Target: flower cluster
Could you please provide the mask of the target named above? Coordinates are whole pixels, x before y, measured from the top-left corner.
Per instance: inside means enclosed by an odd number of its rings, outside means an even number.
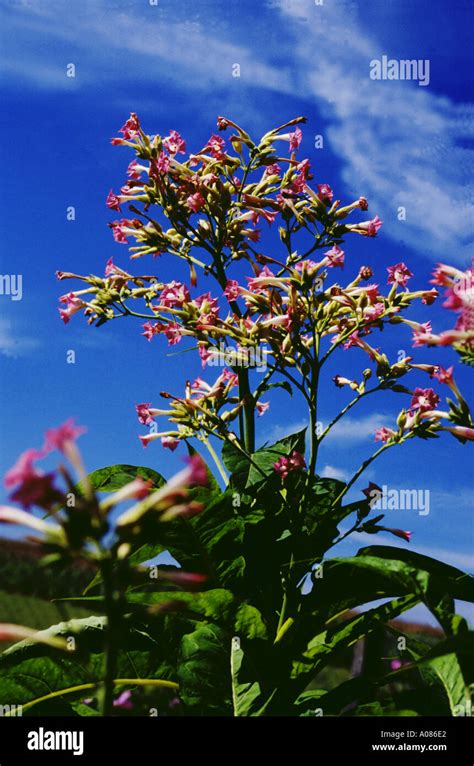
[[[23,506],[23,510],[10,506],[0,506],[0,523],[16,524],[28,527],[42,536],[38,539],[59,551],[83,551],[89,558],[92,554],[85,547],[92,541],[99,542],[113,530],[108,514],[122,503],[134,500],[138,502],[117,517],[114,526],[117,546],[121,545],[132,536],[140,533],[140,526],[144,518],[153,516],[159,523],[180,516],[193,514],[201,510],[201,506],[187,497],[187,486],[207,484],[207,473],[203,461],[197,456],[188,459],[188,466],[162,487],[155,488],[150,480],[144,479],[138,475],[104,500],[98,499],[84,466],[76,441],[85,429],[77,427],[72,418],[57,428],[48,430],[45,435],[45,442],[41,449],[30,448],[21,454],[16,462],[5,474],[4,481],[6,488],[11,490],[10,500]],[[57,471],[46,473],[36,464],[54,451],[58,450],[67,460],[71,469],[61,465]],[[50,519],[39,518],[31,512],[35,507],[49,512]],[[127,546],[122,549],[122,555],[126,554]],[[57,484],[60,479],[65,487]]]
[[[303,394],[310,407],[322,364],[337,349],[365,354],[368,364],[359,381],[337,374],[333,380],[338,388],[349,387],[358,399],[380,388],[405,393],[412,398],[397,418],[397,428],[379,428],[375,438],[386,447],[416,435],[426,439],[444,428],[462,440],[470,439],[473,423],[466,404],[459,391],[436,366],[414,361],[412,355],[393,364],[378,346],[379,332],[392,325],[406,324],[413,332],[413,348],[449,344],[466,356],[472,351],[474,336],[471,270],[464,272],[442,264],[435,271],[432,288],[411,289],[412,270],[402,261],[386,267],[385,288],[370,266],[361,265],[351,279],[341,279],[347,260],[344,238],[354,233],[373,239],[383,224],[377,215],[351,223],[348,218],[367,211],[370,205],[364,195],[344,206],[325,179],[315,179],[309,159],[296,157],[303,140],[301,116],[265,134],[257,143],[234,121],[220,116],[217,121],[218,133],[213,133],[204,146],[189,154],[186,141],[175,129],[165,136],[145,134],[135,113],[131,115],[112,143],[132,148],[136,156],[127,168],[128,180],[118,193],[109,192],[107,207],[119,213],[126,204],[131,215],[111,222],[115,242],[130,245],[131,259],[165,253],[180,259],[189,270],[189,279],[181,277],[168,281],[152,275],[134,276],[109,260],[103,278],[59,272],[59,279],[76,278],[87,284],[84,289],[64,294],[60,311],[64,322],[81,309],[91,323],[100,324],[125,314],[143,319],[142,334],[149,342],[162,335],[170,347],[189,340],[198,351],[203,368],[225,363],[228,367],[213,384],[200,380],[186,384],[184,397],[162,394],[169,402],[169,409],[156,409],[145,403],[137,406],[140,422],[150,427],[150,433],[140,437],[144,445],[158,439],[170,450],[189,437],[239,438],[243,449],[254,451],[254,414],[263,414],[269,405],[261,397],[278,376]],[[455,329],[435,335],[429,322],[420,323],[403,316],[418,301],[429,307],[437,299],[439,286],[447,290],[444,306],[460,313]],[[438,410],[439,396],[419,387],[407,388],[398,379],[419,370],[450,384],[458,403]],[[264,385],[252,385],[252,362],[258,357],[266,371]],[[281,255],[273,246],[269,254],[261,242],[262,226],[279,240]],[[198,289],[200,278],[213,278],[216,291]],[[171,427],[158,430],[154,421],[157,416],[167,417]],[[240,435],[230,432],[230,425],[238,419]],[[287,153],[277,150],[281,143],[289,149]]]

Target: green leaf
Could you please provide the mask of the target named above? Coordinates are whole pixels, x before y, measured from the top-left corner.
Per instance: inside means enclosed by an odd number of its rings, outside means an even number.
[[[251,668],[247,667],[244,653],[242,649],[238,638],[233,638],[231,646],[231,670],[233,714],[237,717],[244,716],[258,716],[262,714],[265,708],[262,692],[259,682],[252,678]],[[271,702],[271,696],[267,703]]]
[[[274,471],[273,466],[281,457],[286,457],[296,450],[302,454],[305,452],[305,435],[307,428],[283,438],[271,446],[265,446],[253,453],[250,467],[246,484],[247,488],[264,480],[266,476],[273,475]]]
[[[243,554],[244,519],[236,514],[233,504],[233,492],[212,491],[204,488],[198,491],[193,491],[192,497],[203,504],[204,508],[201,512],[190,518],[180,518],[162,525],[160,529],[160,543],[186,571],[208,574],[210,586],[236,587],[243,577],[245,570],[245,561]]]
[[[232,487],[242,491],[245,487],[250,466],[250,459],[245,453],[232,442],[225,441],[222,450],[222,460],[225,466],[228,470],[230,474],[230,483]]]
[[[396,553],[397,549],[386,547],[387,557],[370,556],[366,553],[350,558],[331,559],[323,563],[323,577],[315,581],[312,591],[302,598],[303,612],[312,612],[315,623],[322,626],[327,619],[343,611],[380,598],[392,598],[398,596],[413,595],[426,604],[440,621],[448,623],[448,617],[454,610],[451,603],[454,598],[465,598],[467,594],[465,575],[455,568],[447,567],[450,576],[439,577],[432,573],[395,558],[388,558],[388,551]]]
[[[474,578],[453,566],[444,563],[438,560],[418,553],[409,549],[392,546],[369,546],[358,551],[357,556],[372,556],[390,560],[395,560],[405,562],[410,565],[417,568],[431,573],[437,577],[455,583],[456,594],[456,598],[472,602],[474,599]]]
[[[268,383],[264,383],[259,386],[257,390],[258,397],[265,392],[275,388],[281,388],[285,390],[292,398],[293,394],[293,390],[290,383],[287,381],[277,381],[279,382]]]
[[[91,483],[94,490],[98,492],[115,492],[130,482],[139,477],[153,482],[153,489],[159,488],[165,483],[165,479],[156,471],[149,468],[123,464],[118,464],[98,469],[89,474],[88,478]],[[84,485],[83,481],[78,483],[77,487],[83,491]]]
[[[68,621],[50,627],[47,633],[53,636],[62,636],[75,641],[76,651],[59,651],[27,639],[12,646],[0,655],[0,704],[19,704],[24,705],[53,692],[88,683],[96,683],[101,680],[103,672],[103,660],[105,617],[94,616],[89,618]],[[162,646],[143,631],[127,625],[117,638],[120,648],[117,669],[117,677],[173,678],[173,666],[176,650],[173,641],[162,642]],[[68,703],[85,696],[91,696],[90,691],[64,697]],[[34,710],[41,713],[41,702]]]
[[[201,715],[230,714],[232,709],[231,700],[231,687],[229,667],[229,661],[228,638],[226,633],[216,625],[208,624],[200,627],[196,630],[182,637],[178,675],[180,690],[180,698],[190,713]]]
[[[237,635],[250,639],[267,639],[267,628],[260,612],[257,608],[249,604],[245,603],[239,606],[236,613],[235,622],[235,631]]]
[[[126,597],[128,603],[149,606],[159,606],[172,601],[182,602],[192,612],[202,618],[218,621],[228,622],[232,619],[235,609],[234,595],[229,591],[224,589],[213,589],[197,593],[182,591],[164,591],[143,593],[139,592],[127,592]]]
[[[343,622],[339,622],[311,639],[300,660],[293,663],[293,677],[308,676],[313,676],[332,660],[334,655],[353,645],[362,638],[370,634],[380,626],[398,616],[418,603],[418,598],[410,595],[400,599],[396,599],[376,607]]]

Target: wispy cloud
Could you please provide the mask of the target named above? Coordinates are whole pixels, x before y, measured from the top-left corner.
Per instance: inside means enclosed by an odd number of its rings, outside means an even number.
[[[389,421],[389,416],[379,413],[372,413],[372,414],[359,418],[347,416],[341,419],[331,430],[326,438],[327,445],[337,442],[339,446],[347,445],[351,447],[354,443],[364,441],[370,438],[374,440],[374,434],[376,429]]]
[[[299,89],[305,89],[324,104],[330,115],[329,141],[344,163],[343,177],[354,193],[366,192],[371,199],[373,209],[379,211],[391,236],[430,257],[466,261],[472,251],[473,229],[471,171],[474,151],[462,146],[462,140],[468,137],[473,121],[474,109],[472,105],[458,104],[414,83],[395,81],[374,81],[369,78],[369,61],[386,53],[376,40],[370,38],[357,18],[355,8],[343,0],[315,7],[306,0],[275,0],[295,41],[295,56],[298,62]],[[399,221],[396,214],[399,206],[406,207],[406,221]]]
[[[12,323],[5,319],[0,319],[0,354],[6,357],[15,358],[26,355],[40,346],[40,340],[23,334],[13,329]]]
[[[140,83],[173,81],[182,91],[214,93],[219,86],[227,90],[235,86],[231,72],[233,63],[240,64],[242,85],[296,96],[318,106],[328,124],[326,139],[343,163],[343,177],[354,196],[364,192],[385,222],[385,233],[429,258],[446,258],[466,263],[470,253],[474,221],[472,213],[472,162],[474,152],[462,144],[469,137],[474,113],[473,105],[458,104],[410,81],[374,81],[369,78],[370,61],[386,53],[358,21],[356,5],[340,0],[318,6],[309,0],[271,0],[261,11],[270,14],[275,34],[265,39],[265,45],[257,46],[249,35],[246,20],[235,17],[231,32],[221,23],[220,4],[207,2],[204,23],[191,4],[184,4],[181,19],[169,7],[154,7],[146,3],[131,10],[128,3],[118,3],[112,11],[108,2],[96,0],[66,12],[62,0],[24,0],[5,10],[5,22],[11,32],[3,37],[22,47],[22,56],[11,55],[6,45],[3,66],[4,78],[27,80],[44,89],[76,88],[126,77]],[[66,59],[77,63],[77,76],[73,81],[65,76]],[[406,207],[406,220],[399,221],[396,212],[400,206]],[[251,109],[262,106],[246,94],[246,102]],[[45,59],[45,48],[52,54]]]
[[[329,465],[325,465],[321,472],[321,476],[327,478],[332,478],[338,480],[347,482],[351,477],[351,475],[349,471]]]

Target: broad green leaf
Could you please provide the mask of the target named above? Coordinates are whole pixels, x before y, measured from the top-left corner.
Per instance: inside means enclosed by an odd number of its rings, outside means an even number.
[[[62,636],[75,641],[76,651],[60,651],[26,640],[12,646],[0,655],[0,704],[19,704],[24,705],[44,696],[63,689],[100,681],[103,673],[104,630],[107,620],[103,617],[92,617],[85,619],[72,620],[50,627],[47,632],[54,636]],[[173,679],[176,651],[176,644],[169,639],[160,643],[145,632],[127,625],[118,639],[120,648],[117,666],[117,677],[169,678]],[[92,695],[79,692],[65,699],[68,703]],[[39,704],[35,712],[42,711]]]
[[[366,555],[362,555],[350,558],[331,559],[323,563],[323,577],[315,582],[312,591],[304,596],[302,600],[304,613],[313,613],[316,630],[318,624],[322,627],[324,621],[341,612],[381,598],[413,595],[426,604],[439,619],[444,619],[439,607],[443,600],[466,597],[466,584],[460,571],[455,569],[452,578],[440,577],[399,560]]]
[[[265,446],[253,453],[252,458],[252,462],[250,466],[246,486],[247,488],[261,482],[265,479],[265,476],[273,475],[274,471],[273,466],[281,457],[286,457],[296,450],[302,454],[305,452],[305,438],[306,428],[298,432],[283,438],[271,446]]]
[[[338,622],[333,627],[321,632],[310,641],[300,660],[294,663],[292,676],[297,677],[317,673],[331,660],[334,654],[353,645],[362,638],[368,635],[382,624],[393,619],[414,606],[418,601],[417,597],[409,595],[400,599],[396,599],[376,607],[343,622]]]
[[[238,638],[233,638],[231,646],[231,655],[230,659],[231,665],[232,695],[233,715],[236,717],[245,716],[260,715],[263,701],[262,691],[259,682],[251,678],[247,680],[248,670],[245,665],[244,653],[242,649]]]
[[[205,488],[193,492],[193,497],[205,506],[201,512],[190,518],[180,518],[162,525],[160,532],[160,543],[186,571],[199,572],[209,576],[209,586],[235,586],[242,580],[245,570],[245,560],[243,556],[244,519],[236,513],[233,504],[233,492],[211,491]]]
[[[259,610],[250,604],[244,603],[238,607],[235,618],[235,631],[237,635],[250,639],[267,639],[267,628],[264,622],[261,614]]]
[[[378,546],[374,545],[359,550],[357,556],[370,556],[406,562],[408,564],[421,570],[425,570],[436,576],[456,583],[456,598],[469,601],[474,601],[474,578],[470,575],[465,573],[453,566],[444,563],[436,559],[423,555],[409,549],[392,546]]]
[[[229,638],[225,631],[213,624],[205,624],[182,637],[178,674],[180,690],[180,697],[189,713],[205,715],[220,714],[230,714],[232,709],[231,696],[231,683],[229,667],[229,651],[228,646]]]
[[[124,464],[118,464],[98,469],[89,474],[88,478],[91,483],[94,490],[98,492],[114,492],[120,489],[128,483],[139,477],[153,482],[153,488],[155,489],[160,487],[165,483],[165,479],[156,471],[149,468]],[[83,482],[78,482],[78,489],[83,489]]]

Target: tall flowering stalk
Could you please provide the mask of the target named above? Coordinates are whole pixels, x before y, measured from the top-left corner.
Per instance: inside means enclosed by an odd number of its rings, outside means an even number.
[[[231,356],[230,367],[208,382],[198,378],[181,392],[161,393],[169,407],[156,407],[148,403],[136,405],[140,422],[149,426],[158,418],[168,418],[169,426],[141,437],[144,446],[159,438],[165,448],[175,449],[180,442],[197,436],[209,447],[211,437],[230,442],[250,457],[255,452],[255,418],[268,410],[267,392],[275,382],[296,388],[307,403],[309,415],[308,493],[316,470],[319,445],[339,419],[364,397],[384,389],[405,393],[408,399],[395,424],[379,429],[374,437],[383,444],[364,466],[385,450],[415,436],[426,438],[447,429],[461,441],[474,438],[472,418],[457,386],[450,386],[457,400],[444,410],[437,407],[441,399],[431,387],[403,386],[399,380],[417,371],[446,383],[446,377],[437,365],[416,362],[411,355],[393,363],[378,347],[378,333],[392,325],[403,324],[413,332],[413,346],[452,345],[467,356],[474,345],[472,273],[439,265],[432,281],[448,290],[446,305],[461,313],[455,330],[434,335],[430,322],[418,323],[402,316],[416,301],[430,306],[438,297],[438,289],[409,290],[412,273],[404,262],[386,268],[386,292],[370,267],[362,265],[345,285],[340,278],[347,256],[342,246],[346,236],[354,234],[374,239],[383,223],[378,216],[355,221],[369,206],[365,196],[343,206],[327,182],[315,183],[309,159],[297,158],[305,118],[299,117],[265,134],[258,143],[231,119],[218,117],[218,130],[198,152],[187,154],[186,141],[174,130],[166,137],[146,135],[134,113],[111,143],[132,148],[137,156],[128,166],[128,179],[118,195],[110,191],[106,206],[120,213],[125,205],[134,216],[109,223],[117,243],[136,242],[130,247],[131,259],[168,254],[183,261],[189,269],[189,284],[175,280],[164,283],[157,274],[135,276],[108,261],[104,278],[58,273],[59,279],[80,278],[87,287],[62,296],[60,314],[66,323],[77,310],[83,310],[90,324],[99,324],[127,315],[144,319],[143,334],[149,342],[162,334],[171,347],[190,340],[201,357],[203,369],[221,365]],[[338,350],[361,350],[369,364],[357,381],[338,374],[333,380],[338,388],[352,388],[355,397],[320,434],[317,426],[320,377],[330,357]],[[262,360],[267,371],[258,386],[249,358]],[[277,242],[270,247],[259,245],[263,227],[268,227]],[[280,153],[281,143],[288,146],[289,154]],[[208,290],[210,277],[218,291]],[[198,288],[206,280],[205,292]],[[222,467],[213,451],[222,476]]]
[[[128,270],[108,260],[103,276],[58,272],[58,279],[81,281],[83,286],[60,297],[60,316],[66,324],[79,311],[97,327],[120,317],[139,318],[144,342],[196,350],[202,363],[202,377],[183,381],[180,390],[160,392],[161,401],[136,403],[138,421],[150,430],[139,436],[144,446],[156,441],[171,451],[185,443],[192,456],[190,466],[165,486],[153,471],[155,486],[149,486],[150,469],[135,469],[130,482],[130,466],[116,466],[86,475],[73,438],[78,434],[72,424],[49,434],[46,449],[59,448],[75,468],[80,480],[79,506],[72,510],[52,474],[42,474],[34,465],[45,452],[28,450],[5,478],[13,499],[27,510],[1,509],[0,521],[26,523],[45,535],[48,548],[60,556],[80,552],[97,562],[99,572],[89,589],[101,592],[107,627],[100,709],[130,708],[132,690],[148,679],[128,679],[128,688],[112,700],[121,648],[114,636],[136,629],[149,639],[167,676],[149,681],[171,684],[178,695],[173,705],[189,714],[310,715],[315,706],[337,716],[369,700],[380,699],[393,711],[381,692],[408,669],[456,651],[456,689],[465,690],[468,678],[463,651],[468,626],[454,612],[454,599],[474,600],[471,581],[460,571],[405,548],[372,546],[349,558],[330,558],[329,551],[353,532],[388,532],[409,543],[410,531],[382,526],[383,514],[371,515],[382,490],[371,482],[355,502],[346,503],[346,494],[380,454],[413,438],[437,438],[445,431],[463,443],[474,440],[474,423],[453,371],[411,354],[393,361],[380,347],[381,331],[411,332],[413,349],[450,345],[468,362],[474,350],[472,273],[439,264],[430,287],[411,290],[412,270],[403,261],[383,268],[376,275],[368,265],[352,265],[344,241],[353,234],[374,240],[383,224],[363,196],[344,205],[324,178],[315,178],[309,159],[297,157],[302,139],[301,116],[267,133],[257,142],[234,121],[219,116],[217,129],[202,148],[188,154],[185,139],[173,129],[166,137],[146,134],[133,113],[111,143],[134,150],[123,188],[108,193],[107,208],[121,215],[109,223],[116,242],[130,246],[131,264]],[[331,691],[313,688],[314,677],[344,651],[420,601],[433,611],[448,639],[431,657],[430,647],[409,646],[401,659],[394,658],[378,678],[356,679]],[[347,482],[320,477],[318,470],[319,447],[343,417],[367,397],[389,391],[406,400],[397,418],[374,431],[375,447]],[[274,386],[300,395],[308,408],[308,429],[258,448],[258,423],[268,410]],[[429,321],[415,322],[412,309],[419,302],[429,307],[438,297],[438,286],[447,289],[445,306],[460,314],[455,328],[437,334]],[[351,396],[328,424],[320,424],[321,385],[331,359],[340,352],[340,373],[334,376],[335,394],[345,390]],[[167,550],[180,567],[161,568],[158,588],[137,579],[136,565]],[[207,448],[220,477],[220,485],[193,451],[194,438]],[[159,256],[182,262],[172,282],[162,279]],[[29,513],[33,505],[54,514],[54,524]],[[366,613],[352,613],[355,607],[385,598],[385,602]],[[116,504],[133,499],[137,501],[111,523]],[[151,256],[146,274],[135,274],[137,260]],[[59,470],[71,492],[75,485],[67,470]],[[108,486],[112,494],[100,501],[95,492]],[[353,357],[362,361],[362,372],[354,373]],[[353,521],[344,532],[338,526],[349,516]]]

